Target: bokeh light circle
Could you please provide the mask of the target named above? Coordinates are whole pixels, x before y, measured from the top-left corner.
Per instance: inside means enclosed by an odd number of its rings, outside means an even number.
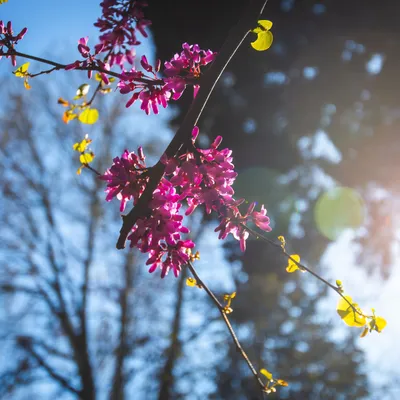
[[[317,201],[314,211],[314,217],[317,228],[324,236],[331,240],[336,240],[343,231],[347,229],[357,229],[363,224],[365,216],[365,205],[363,200],[357,191],[348,187],[335,187],[322,194]]]

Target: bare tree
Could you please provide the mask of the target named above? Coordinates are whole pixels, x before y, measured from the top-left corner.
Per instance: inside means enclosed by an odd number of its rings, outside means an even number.
[[[157,317],[150,296],[158,281],[139,282],[147,272],[145,267],[142,272],[135,266],[144,261],[128,251],[120,252],[113,248],[119,220],[116,207],[108,207],[104,199],[103,182],[86,169],[79,178],[75,173],[79,166],[78,155],[72,151],[72,143],[82,139],[85,133],[80,125],[64,127],[60,121],[60,110],[55,110],[46,91],[33,104],[26,95],[14,94],[10,91],[9,102],[0,118],[1,140],[0,170],[2,177],[0,185],[1,194],[0,293],[4,306],[1,315],[0,341],[9,361],[0,366],[0,393],[22,397],[27,384],[43,393],[49,392],[49,398],[54,398],[54,393],[71,398],[93,399],[107,395],[110,399],[121,400],[125,398],[127,384],[135,370],[132,363],[136,346],[143,347],[149,339],[145,322],[140,329],[136,324],[138,318],[143,319],[148,312]],[[102,104],[103,124],[91,131],[96,140],[97,170],[104,171],[110,162],[112,151],[123,151],[126,134],[110,141],[111,134],[126,129],[127,121],[119,104]],[[163,290],[157,286],[158,296],[163,296]]]

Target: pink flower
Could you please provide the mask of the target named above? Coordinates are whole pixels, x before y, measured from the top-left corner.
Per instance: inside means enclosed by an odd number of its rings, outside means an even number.
[[[12,53],[16,44],[17,44],[19,40],[23,39],[23,38],[27,32],[27,27],[23,28],[16,36],[14,34],[11,21],[9,21],[5,27],[4,22],[0,20],[0,52],[4,54],[6,58],[10,58],[13,66],[17,66],[16,56],[12,54],[6,54],[8,53]],[[3,47],[6,47],[6,52],[3,51]],[[0,59],[3,57],[0,55]]]

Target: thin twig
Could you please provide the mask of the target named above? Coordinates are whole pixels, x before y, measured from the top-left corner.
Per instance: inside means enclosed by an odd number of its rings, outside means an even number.
[[[241,355],[246,362],[248,366],[255,378],[258,384],[261,388],[262,393],[264,396],[265,384],[259,376],[256,370],[248,356],[244,350],[234,330],[224,309],[224,307],[208,287],[199,276],[192,263],[189,261],[187,265],[192,274],[198,283],[206,292],[211,299],[217,307],[225,323],[236,346],[237,350]]]
[[[241,224],[248,232],[256,238],[262,240],[275,247],[279,248],[282,253],[289,259],[298,266],[301,271],[310,273],[313,276],[334,291],[347,302],[352,309],[354,313],[356,313],[363,317],[372,318],[372,316],[366,316],[353,305],[346,297],[342,292],[341,289],[335,286],[307,267],[303,264],[293,258],[284,248],[281,243],[278,243],[273,241],[262,234],[250,228],[244,224]]]
[[[68,64],[59,63],[51,60],[20,52],[13,49],[6,52],[0,50],[0,56],[16,56],[25,58],[30,59],[35,61],[53,66],[54,68],[47,70],[34,74],[30,74],[27,76],[34,77],[38,75],[45,74],[55,71],[60,70],[65,70]],[[77,67],[73,70],[90,71],[95,71],[101,73],[123,80],[123,75],[119,73],[109,70],[104,69],[100,67],[92,65],[85,67]],[[164,80],[153,80],[145,78],[135,78],[135,82],[151,85],[155,86],[164,84]]]

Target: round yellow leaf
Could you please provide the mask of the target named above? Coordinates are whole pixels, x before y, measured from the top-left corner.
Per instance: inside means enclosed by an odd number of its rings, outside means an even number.
[[[376,317],[375,321],[375,325],[376,329],[379,333],[384,329],[387,324],[387,321],[382,317]]]
[[[366,323],[366,318],[358,313],[362,310],[353,302],[351,296],[345,296],[339,300],[337,307],[337,312],[341,318],[348,326],[357,327],[363,327]],[[354,307],[356,310],[355,312]]]
[[[86,108],[79,116],[79,121],[85,124],[93,124],[98,120],[99,116],[98,110],[96,109]]]
[[[251,42],[251,45],[255,50],[260,51],[264,51],[270,48],[272,44],[273,40],[273,36],[271,32],[269,31],[265,31],[261,30],[261,31],[257,33],[257,39],[253,42]],[[257,28],[260,29],[262,28]]]
[[[299,269],[298,264],[297,266],[296,262],[299,263],[300,261],[300,257],[298,254],[294,254],[289,256],[292,257],[288,259],[288,267],[287,265],[286,270],[288,273],[292,273]]]

